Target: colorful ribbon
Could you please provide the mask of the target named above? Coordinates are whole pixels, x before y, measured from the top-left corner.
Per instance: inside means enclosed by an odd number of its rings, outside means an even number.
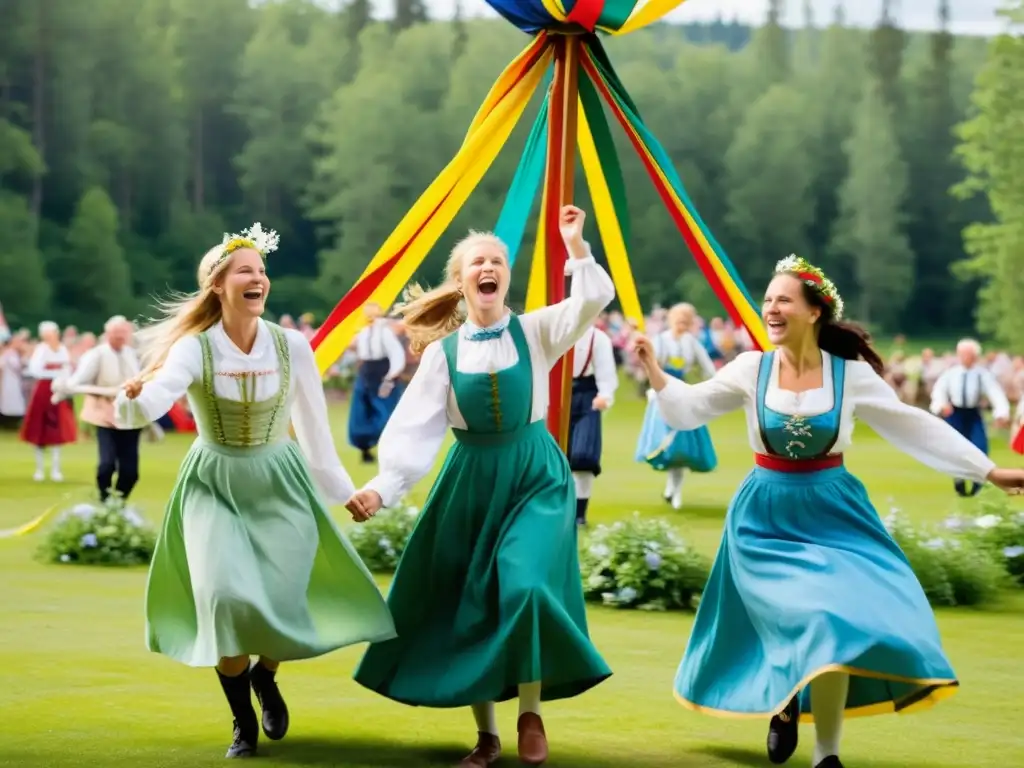
[[[357,310],[369,300],[386,307],[391,305],[477,185],[508,138],[542,79],[552,57],[544,36],[538,36],[501,76],[487,97],[458,153],[409,211],[372,260],[358,281],[332,312],[312,340],[319,369],[323,374],[337,361],[366,321]]]

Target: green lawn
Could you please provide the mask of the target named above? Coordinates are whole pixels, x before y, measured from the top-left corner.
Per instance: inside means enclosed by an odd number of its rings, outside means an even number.
[[[62,766],[198,768],[219,765],[230,737],[230,718],[212,670],[191,670],[144,650],[142,605],[145,571],[43,566],[32,559],[40,534],[0,542],[0,616],[0,766],[51,768]],[[576,700],[551,704],[545,710],[554,768],[694,768],[768,764],[762,753],[766,723],[718,720],[688,712],[674,702],[670,688],[693,618],[688,615],[653,615],[593,609],[592,634],[616,673],[609,681]],[[850,721],[846,728],[845,765],[878,768],[1002,767],[1018,761],[1024,741],[1020,720],[1024,683],[1021,649],[1024,636],[1024,600],[1012,595],[1001,608],[984,612],[950,611],[939,614],[944,640],[964,687],[956,698],[927,713]],[[285,667],[279,678],[292,710],[292,732],[283,743],[264,743],[262,765],[371,767],[449,766],[464,754],[476,734],[469,711],[440,711],[399,706],[356,687],[350,677],[361,648]],[[686,511],[674,514],[660,498],[664,477],[631,461],[643,405],[628,388],[606,422],[606,473],[599,478],[591,515],[599,522],[634,512],[672,517],[700,548],[713,553],[728,497],[751,463],[741,418],[730,418],[712,426],[722,466],[715,474],[688,478]],[[864,429],[848,464],[864,479],[881,510],[894,503],[918,520],[939,520],[957,507],[950,482],[897,453]],[[0,436],[0,529],[26,521],[68,493],[89,494],[96,446],[85,442],[65,451],[63,486],[33,483],[31,451],[8,435]],[[135,501],[156,521],[188,441],[173,435],[163,443],[143,445],[143,478]],[[500,708],[508,765],[515,765],[515,712],[513,703]],[[792,765],[809,766],[812,731],[803,729],[804,742]],[[344,444],[344,407],[338,406],[332,416],[338,445]],[[995,435],[997,458],[1013,462],[1002,435]],[[368,470],[351,461],[357,482],[367,478]],[[429,490],[426,481],[417,489],[416,502]],[[353,460],[353,452],[342,447],[343,459]]]

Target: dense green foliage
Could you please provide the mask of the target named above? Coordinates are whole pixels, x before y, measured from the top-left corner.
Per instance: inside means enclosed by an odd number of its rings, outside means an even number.
[[[96,327],[111,311],[144,312],[153,293],[192,287],[197,260],[221,235],[259,220],[283,233],[282,250],[273,258],[272,310],[325,313],[342,295],[419,194],[452,156],[491,81],[528,41],[501,19],[426,21],[422,2],[399,1],[394,19],[374,22],[364,1],[335,10],[313,0],[134,0],[131,14],[120,1],[7,0],[0,37],[0,221],[6,240],[0,255],[0,299],[11,323],[30,323],[46,317]],[[1022,54],[1020,40],[996,41],[986,67],[986,40],[905,32],[887,15],[875,30],[852,30],[838,13],[826,29],[782,30],[773,11],[759,30],[722,22],[685,26],[663,25],[606,43],[623,80],[683,177],[702,215],[730,254],[756,296],[773,261],[796,250],[834,273],[855,313],[890,330],[941,332],[970,327],[978,278],[996,280],[981,295],[996,308],[983,314],[987,328],[998,333],[998,310],[1014,299],[997,264],[1021,218],[1006,180],[1017,179],[1011,112],[1019,119],[1022,89],[1000,73]],[[635,156],[620,142],[633,220],[632,262],[644,304],[686,297],[714,312],[714,302]],[[440,252],[466,227],[489,227],[495,220],[529,126],[524,123],[438,247]],[[970,252],[974,269],[965,282],[950,279],[950,266],[967,258],[960,231],[972,221]],[[971,169],[971,190],[993,195],[994,225],[985,196],[959,200],[947,191],[966,177],[961,162]],[[955,157],[953,127],[973,117],[962,135],[968,147]],[[436,279],[441,253],[425,262],[425,280]],[[678,264],[678,281],[664,281],[664,264]]]

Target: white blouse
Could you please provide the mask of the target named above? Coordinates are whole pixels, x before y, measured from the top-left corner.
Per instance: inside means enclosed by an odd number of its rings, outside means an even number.
[[[902,403],[894,391],[865,361],[847,361],[839,436],[831,451],[840,454],[851,446],[856,417],[861,418],[889,443],[931,468],[951,476],[982,483],[996,464],[944,421],[922,409]],[[754,452],[764,453],[756,412],[756,391],[761,352],[745,352],[719,370],[713,378],[694,386],[669,377],[667,386],[655,395],[662,416],[671,427],[678,430],[691,430],[705,425],[715,418],[740,408],[745,408],[749,443]],[[823,351],[823,387],[796,394],[779,388],[779,355],[775,355],[765,398],[765,407],[783,414],[811,417],[833,409],[831,357]]]
[[[707,379],[715,375],[716,369],[708,353],[701,342],[692,334],[687,332],[678,337],[674,336],[671,330],[667,330],[655,337],[654,342],[655,355],[658,361],[662,366],[669,365],[674,368],[676,363],[669,363],[670,360],[679,359],[684,362],[686,368],[692,368],[695,364],[700,367]]]
[[[34,349],[25,370],[25,375],[36,380],[48,379],[52,380],[69,376],[72,372],[71,358],[67,348],[61,344],[55,351],[44,343],[40,343]],[[50,369],[46,366],[55,366]]]
[[[354,484],[338,457],[329,425],[327,407],[320,375],[311,346],[303,334],[295,330],[283,329],[290,353],[291,375],[287,405],[300,449],[305,457],[315,481],[329,502],[335,504],[346,503],[355,491]],[[202,380],[203,356],[198,336],[187,336],[173,345],[164,364],[144,386],[138,398],[130,401],[122,390],[115,400],[116,422],[121,429],[142,427],[161,417],[183,396],[188,394],[194,412],[205,407],[203,403],[194,401],[195,392],[187,392],[191,385]],[[209,330],[214,370],[214,390],[219,397],[232,400],[242,400],[241,380],[228,374],[255,373],[255,400],[262,401],[276,397],[280,387],[279,360],[274,338],[265,322],[260,319],[253,349],[248,355],[237,348],[219,323]]]
[[[610,407],[614,401],[614,395],[619,383],[612,342],[607,332],[592,326],[574,345],[574,378],[594,375],[599,395],[605,399]]]
[[[360,361],[386,359],[390,362],[386,378],[393,379],[399,376],[406,366],[406,358],[405,351],[401,343],[390,327],[389,321],[385,318],[380,318],[361,330],[356,336],[356,352]]]
[[[439,341],[426,346],[417,370],[383,431],[378,448],[379,474],[364,487],[379,494],[385,506],[396,504],[432,467],[449,428],[466,429],[466,422],[459,410],[450,382],[445,355]],[[533,391],[531,422],[545,419],[548,407],[548,375],[551,368],[577,341],[615,296],[615,288],[606,271],[589,255],[582,259],[570,258],[566,264],[566,274],[571,275],[570,295],[565,301],[519,316],[531,356]],[[515,343],[507,328],[499,338],[469,342],[465,325],[458,338],[458,371],[467,374],[496,372],[513,367],[518,360]]]

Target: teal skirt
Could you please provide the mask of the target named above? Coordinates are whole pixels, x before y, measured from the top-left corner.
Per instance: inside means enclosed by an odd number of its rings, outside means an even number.
[[[277,661],[311,658],[350,644],[394,637],[394,627],[386,604],[366,567],[333,522],[312,481],[297,445],[292,440],[255,448],[228,448],[198,439],[187,454],[170,499],[149,572],[146,595],[147,647],[193,667],[215,666],[222,657],[261,655]]]
[[[388,599],[399,637],[370,645],[355,674],[356,681],[373,691],[405,704],[435,707],[459,707],[487,701],[502,701],[516,696],[518,684],[541,681],[544,701],[575,696],[605,680],[612,673],[589,639],[577,552],[574,488],[567,460],[540,420],[514,432],[487,435],[460,432],[433,487],[397,569]]]
[[[657,403],[648,402],[635,456],[636,462],[645,462],[658,471],[665,471],[669,469],[682,468],[701,473],[712,472],[717,466],[717,455],[707,426],[693,430],[677,431],[668,426],[661,415]]]
[[[848,717],[918,710],[955,693],[958,682],[942,647],[932,609],[908,562],[871,505],[863,485],[842,467],[811,473],[784,473],[757,467],[745,478],[728,510],[722,542],[699,607],[691,637],[675,681],[675,694],[683,705],[712,715],[766,717],[779,713],[799,693],[803,721],[811,720],[809,682],[826,671],[846,671],[851,675],[846,711]]]

